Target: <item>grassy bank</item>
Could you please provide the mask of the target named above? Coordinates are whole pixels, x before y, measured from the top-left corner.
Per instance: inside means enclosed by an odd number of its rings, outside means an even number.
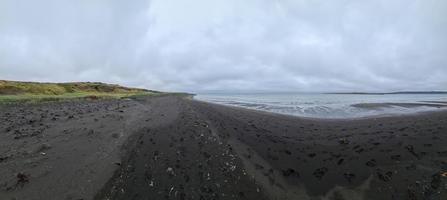
[[[140,96],[161,95],[167,93],[137,88],[131,88],[118,85],[93,82],[54,83],[23,82],[15,81],[10,81],[0,80],[0,103],[31,102],[54,101],[78,99],[83,99],[87,98],[90,99],[113,98],[130,98]]]

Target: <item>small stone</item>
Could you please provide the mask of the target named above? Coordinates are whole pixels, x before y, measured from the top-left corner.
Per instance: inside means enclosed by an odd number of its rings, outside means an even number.
[[[23,186],[24,184],[29,182],[29,176],[23,173],[18,173],[16,177],[17,177],[18,181],[17,179],[17,184],[21,185]]]
[[[349,143],[349,141],[345,138],[343,138],[339,140],[339,144],[344,145],[350,144]]]
[[[370,167],[374,167],[378,164],[376,164],[376,160],[374,159],[372,159],[366,162],[367,167],[368,166]]]
[[[354,179],[356,177],[355,174],[351,173],[347,173],[349,172],[345,173],[344,172],[344,177],[349,181],[347,182],[351,182],[353,178]]]
[[[50,149],[53,147],[50,145],[50,144],[44,143],[40,145],[35,152],[38,153],[36,152],[44,153],[42,152]]]
[[[313,174],[317,179],[321,180],[324,175],[328,172],[328,169],[325,167],[321,167],[323,168],[319,168],[314,171]]]
[[[166,171],[170,176],[175,176],[175,173],[172,167],[168,167]]]

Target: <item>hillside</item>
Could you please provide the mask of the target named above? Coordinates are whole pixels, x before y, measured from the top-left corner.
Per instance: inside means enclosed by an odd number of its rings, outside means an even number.
[[[124,87],[119,85],[96,82],[81,82],[59,83],[51,83],[29,82],[12,81],[0,80],[0,101],[27,100],[47,100],[56,99],[75,98],[92,97],[96,98],[103,97],[125,97],[137,95],[149,95],[162,94],[161,92],[144,89]]]

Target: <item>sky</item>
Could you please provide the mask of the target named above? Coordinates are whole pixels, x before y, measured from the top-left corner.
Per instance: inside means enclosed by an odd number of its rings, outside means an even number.
[[[130,1],[111,0],[0,0],[0,79],[11,80],[58,82],[81,81],[97,81],[165,91],[178,91],[202,93],[213,92],[380,92],[410,90],[447,90],[447,1],[441,0],[268,0],[137,0]]]

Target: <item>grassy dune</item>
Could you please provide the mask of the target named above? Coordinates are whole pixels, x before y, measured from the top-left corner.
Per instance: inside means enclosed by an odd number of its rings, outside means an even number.
[[[0,80],[0,103],[15,102],[28,102],[51,101],[87,98],[95,99],[100,98],[119,98],[150,95],[159,95],[165,93],[150,90],[135,88],[130,88],[117,85],[94,82],[83,82],[61,83],[50,83],[28,82],[10,81]]]

